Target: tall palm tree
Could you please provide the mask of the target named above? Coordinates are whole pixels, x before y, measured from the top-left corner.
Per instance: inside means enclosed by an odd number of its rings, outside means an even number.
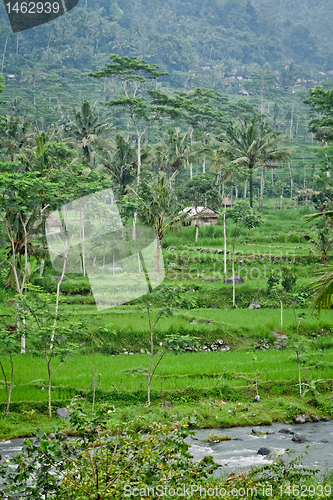
[[[275,132],[266,122],[259,123],[255,116],[249,125],[245,122],[238,125],[228,127],[223,137],[222,150],[226,156],[234,163],[240,164],[248,169],[248,173],[250,189],[250,205],[253,209],[253,171],[257,165],[265,166],[268,163],[276,161],[290,161],[294,149],[281,145],[285,137],[282,133]]]
[[[98,137],[109,130],[111,126],[109,119],[101,120],[101,114],[97,113],[94,106],[92,107],[88,101],[84,100],[80,110],[73,110],[74,120],[69,122],[64,126],[64,130],[70,137],[74,137],[77,143],[81,145],[83,159],[87,162],[89,162],[91,158],[91,147]]]
[[[208,151],[208,148],[198,141],[192,141],[192,135],[193,131],[191,129],[184,133],[183,134],[179,128],[174,129],[170,128],[165,136],[157,145],[154,152],[162,171],[166,170],[171,175],[175,172],[179,172],[181,167],[185,164],[186,166],[190,165],[200,157],[203,153]]]
[[[31,124],[27,122],[22,123],[19,117],[5,116],[0,130],[0,147],[5,149],[5,155],[13,162],[16,154],[25,146],[30,135],[29,131],[31,127]]]
[[[328,264],[318,272],[322,272],[318,279],[311,283],[311,287],[314,292],[314,296],[312,304],[313,309],[317,308],[318,312],[320,313],[322,309],[327,310],[330,308],[331,301],[333,290],[333,264]],[[307,223],[311,222],[319,218],[330,218],[333,222],[333,211],[325,211],[327,212],[322,212],[305,216],[304,217]]]
[[[142,221],[156,231],[157,243],[156,263],[155,270],[160,273],[160,264],[161,242],[166,232],[171,229],[181,226],[181,221],[185,219],[188,214],[184,213],[180,214],[177,202],[176,192],[174,186],[174,181],[178,173],[176,171],[169,180],[165,172],[160,172],[158,178],[148,185],[144,194],[144,198],[140,198],[140,203],[139,214]]]
[[[122,135],[118,134],[116,137],[116,148],[111,150],[107,149],[99,160],[100,164],[97,169],[106,171],[109,174],[116,180],[119,185],[120,194],[125,196],[129,183],[136,178],[137,160],[137,153],[135,148],[128,142],[126,142]],[[146,152],[141,155],[141,160],[146,156]]]

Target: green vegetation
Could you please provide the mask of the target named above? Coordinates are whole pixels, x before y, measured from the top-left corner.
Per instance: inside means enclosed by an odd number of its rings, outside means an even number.
[[[194,462],[189,452],[189,444],[184,440],[195,435],[197,416],[186,417],[171,426],[154,422],[146,435],[142,434],[129,423],[115,424],[110,416],[113,412],[107,404],[100,405],[95,414],[89,416],[80,401],[74,400],[69,409],[72,426],[71,431],[77,439],[67,441],[63,432],[57,427],[49,437],[41,430],[36,431],[37,441],[25,440],[24,450],[8,463],[0,465],[1,474],[5,481],[0,486],[4,496],[22,492],[29,498],[35,498],[44,494],[53,499],[71,499],[78,498],[89,499],[135,497],[139,494],[143,495],[163,492],[173,497],[176,492],[190,491],[191,498],[199,499],[204,494],[213,494],[225,500],[244,497],[243,491],[251,492],[260,498],[270,497],[281,500],[288,494],[292,498],[297,498],[301,487],[304,498],[311,498],[317,489],[326,498],[331,498],[331,475],[327,474],[319,483],[315,470],[300,467],[302,456],[290,459],[290,453],[286,452],[286,457],[277,456],[273,463],[228,477],[213,477],[212,473],[219,467],[211,457],[205,457],[199,462]],[[211,434],[207,442],[223,441],[228,438]],[[49,474],[50,466],[58,473]],[[290,481],[297,481],[291,490]]]
[[[299,414],[333,419],[333,330],[332,326],[333,258],[333,111],[331,27],[333,16],[333,2],[285,2],[233,0],[198,2],[121,2],[99,0],[83,4],[50,23],[15,35],[10,34],[5,15],[0,16],[0,67],[0,203],[0,439],[32,435],[37,427],[38,444],[28,440],[21,456],[14,459],[17,468],[0,463],[0,474],[8,480],[0,484],[5,498],[23,493],[28,498],[100,500],[124,497],[124,487],[132,480],[134,486],[199,481],[204,488],[229,486],[223,498],[230,499],[230,486],[242,487],[275,478],[276,485],[269,498],[286,498],[281,489],[292,479],[309,486],[315,473],[299,467],[299,461],[277,460],[268,467],[227,478],[213,478],[216,466],[209,457],[195,465],[183,440],[197,427],[213,429],[206,442],[213,443],[227,439],[213,428],[290,422]],[[56,409],[68,407],[72,420],[58,420]],[[31,469],[36,474],[32,486],[20,490],[23,475],[29,482]],[[63,433],[85,439],[66,442]],[[259,393],[261,402],[249,403]],[[323,483],[330,485],[333,477],[327,476]],[[50,464],[59,474],[49,474]]]

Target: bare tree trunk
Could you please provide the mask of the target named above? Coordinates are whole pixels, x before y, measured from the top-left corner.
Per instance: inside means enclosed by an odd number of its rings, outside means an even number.
[[[246,177],[244,184],[244,194],[243,199],[246,200],[247,194],[247,186],[248,180]]]
[[[44,275],[45,259],[41,259],[40,273],[40,277],[43,277]]]
[[[264,171],[264,167],[262,167],[261,182],[261,187],[260,204],[260,210],[262,210],[263,206],[263,200],[264,190],[265,182]]]
[[[227,278],[227,245],[226,226],[226,199],[223,200],[225,201],[224,208],[223,222],[224,230],[224,273]]]
[[[21,354],[24,354],[25,352],[26,347],[25,336],[26,325],[25,318],[24,306],[22,304],[22,317],[21,315],[22,323],[22,327],[21,344]]]
[[[293,181],[291,169],[290,164],[288,161],[288,166],[290,175],[290,179],[291,191],[291,200],[293,197]]]
[[[155,268],[156,272],[160,272],[160,261],[161,245],[161,241],[157,233],[156,237],[157,241],[156,262],[156,264]]]
[[[292,132],[293,122],[293,118],[295,103],[295,101],[294,101],[291,114],[290,130],[290,134],[289,134],[292,138]]]
[[[54,322],[51,337],[51,344],[50,348],[52,349],[52,343],[54,339],[55,330],[57,325],[58,315],[59,310],[60,288],[62,282],[64,277],[66,268],[67,262],[68,253],[70,248],[71,242],[74,236],[76,220],[77,213],[76,211],[74,219],[72,235],[71,236],[70,241],[64,240],[64,259],[62,273],[57,285],[56,301],[55,312]]]
[[[84,225],[81,208],[80,211],[80,222],[81,226],[82,244],[82,258],[83,272],[84,276],[86,276],[86,272],[85,257],[85,240]]]
[[[8,39],[8,35],[5,42],[4,52],[3,53],[2,65],[1,70],[1,74],[3,74],[4,64],[5,60],[5,56],[7,47]]]
[[[140,185],[141,165],[141,135],[137,129],[138,152],[137,159],[138,164],[137,171],[137,187],[138,189]],[[136,230],[137,216],[137,212],[134,213],[133,223],[132,240],[135,241],[136,239]]]
[[[249,179],[250,187],[250,206],[252,210],[253,208],[253,169],[254,168],[250,167]]]
[[[47,347],[45,344],[45,351],[46,359],[48,374],[48,406],[49,418],[52,419],[51,396],[51,384],[52,378],[50,368],[50,360],[47,353]]]
[[[94,343],[94,339],[92,339],[92,351],[93,369],[93,399],[92,410],[94,413],[95,399],[96,388],[95,377],[95,360]]]
[[[298,140],[298,133],[299,123],[300,117],[298,116],[296,128],[296,143]]]
[[[147,397],[148,399],[147,406],[151,406],[150,394],[150,390],[152,375],[152,368],[154,352],[153,337],[153,331],[151,322],[149,306],[148,309],[148,316],[150,332],[150,345],[151,349],[150,356],[150,363],[148,376],[147,385]]]
[[[195,228],[195,241],[197,244],[198,240],[199,226],[199,225],[196,221]]]
[[[235,228],[234,239],[233,243],[232,262],[232,270],[233,288],[233,308],[235,308],[235,275],[234,270],[235,252],[235,245],[237,228],[237,224],[236,222]]]
[[[11,353],[10,355],[11,375],[9,385],[8,382],[7,377],[2,364],[0,360],[0,366],[4,377],[6,393],[7,403],[6,409],[4,413],[4,417],[8,416],[9,412],[13,382],[13,361]]]

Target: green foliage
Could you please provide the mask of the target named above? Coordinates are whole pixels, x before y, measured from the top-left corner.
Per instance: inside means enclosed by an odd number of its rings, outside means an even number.
[[[70,417],[71,428],[79,439],[74,441],[64,441],[64,434],[55,428],[55,440],[51,441],[42,430],[37,430],[38,444],[26,439],[23,451],[8,464],[1,465],[1,474],[4,479],[0,487],[3,495],[24,494],[25,498],[41,498],[47,493],[48,498],[71,500],[79,497],[86,500],[94,498],[122,498],[130,486],[140,488],[159,485],[174,487],[185,480],[187,485],[192,484],[205,483],[217,466],[211,457],[206,457],[198,463],[193,462],[185,438],[194,434],[193,423],[182,422],[172,433],[168,427],[155,424],[148,435],[143,435],[134,431],[125,424],[121,426],[112,424],[110,418],[111,411],[109,405],[101,405],[93,416],[88,418],[79,401],[74,401],[70,408]],[[49,474],[50,465],[59,473]],[[29,479],[33,473],[34,480],[31,486]],[[116,434],[110,439],[110,428]]]
[[[221,207],[221,199],[218,188],[215,175],[211,174],[199,174],[194,177],[182,185],[182,199],[190,206],[200,207],[198,206],[208,207],[214,210],[219,210]]]
[[[317,231],[316,238],[313,242],[313,246],[315,250],[320,254],[322,263],[327,265],[329,257],[329,253],[333,248],[333,236],[331,235],[332,231],[332,223],[331,219],[323,214],[322,218],[317,222],[316,229]]]
[[[98,145],[98,138],[110,130],[110,124],[109,119],[101,121],[101,113],[97,113],[94,106],[92,108],[88,101],[83,100],[80,111],[73,109],[74,121],[68,121],[64,127],[64,133],[75,139],[82,147],[82,151],[83,161],[91,161],[93,145]]]
[[[294,149],[282,145],[284,138],[283,134],[275,132],[266,122],[259,123],[257,117],[254,117],[248,125],[246,121],[236,126],[229,126],[223,136],[222,150],[227,158],[234,163],[243,166],[249,177],[250,189],[250,205],[253,209],[253,170],[258,164],[264,167],[267,163],[282,161],[290,161]]]
[[[290,266],[282,265],[279,269],[274,269],[270,271],[267,281],[267,290],[270,295],[272,289],[280,284],[285,292],[290,293],[296,284],[298,276],[297,275]]]
[[[237,201],[232,208],[227,211],[226,218],[231,219],[234,223],[236,225],[241,222],[245,227],[250,228],[254,228],[262,223],[263,221],[259,216],[255,216],[252,211],[249,204],[245,201]]]

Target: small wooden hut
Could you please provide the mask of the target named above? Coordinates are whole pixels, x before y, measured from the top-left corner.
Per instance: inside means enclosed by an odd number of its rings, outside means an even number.
[[[203,226],[216,225],[220,214],[213,210],[208,207],[187,207],[180,212],[180,216],[186,214],[186,220],[184,221],[184,225],[189,226],[197,226],[195,225]]]

